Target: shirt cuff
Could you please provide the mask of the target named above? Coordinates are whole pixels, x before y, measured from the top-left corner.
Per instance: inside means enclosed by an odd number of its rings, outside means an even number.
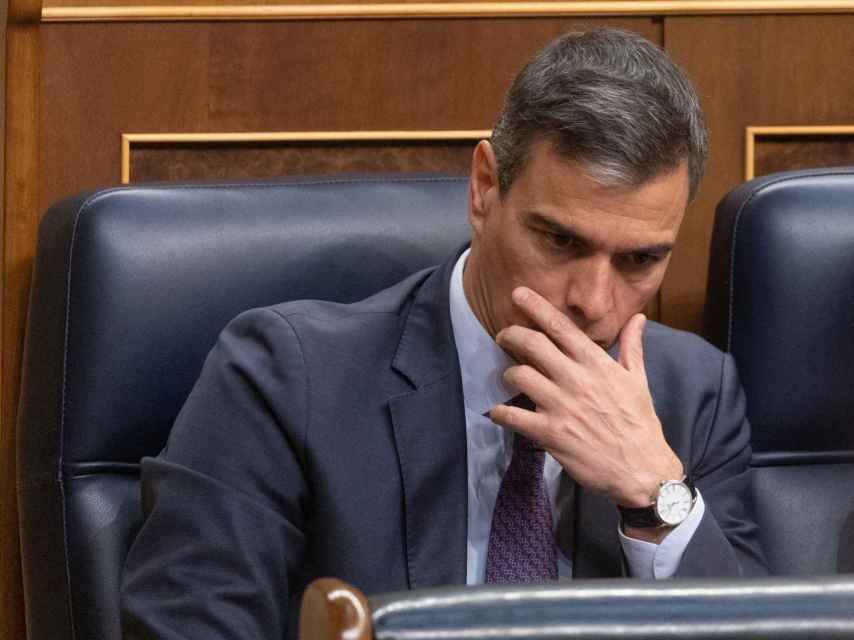
[[[658,579],[669,578],[675,575],[684,552],[698,527],[706,509],[701,494],[697,491],[696,499],[691,511],[684,521],[674,528],[659,545],[629,537],[624,534],[621,526],[618,526],[619,539],[628,565],[629,573],[632,577],[647,579]]]

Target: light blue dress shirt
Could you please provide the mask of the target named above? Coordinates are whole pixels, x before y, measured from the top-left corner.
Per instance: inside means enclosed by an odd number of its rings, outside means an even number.
[[[515,396],[518,392],[505,385],[502,374],[514,362],[492,339],[474,315],[464,294],[462,276],[468,250],[456,262],[450,285],[450,312],[456,347],[461,367],[467,434],[468,490],[467,585],[484,583],[486,559],[493,510],[502,478],[509,464],[512,453],[512,434],[482,415],[492,407]],[[675,574],[684,551],[702,519],[705,507],[699,493],[689,516],[659,545],[627,537],[619,530],[619,537],[630,574],[640,578],[668,578]],[[571,519],[561,523],[562,507],[566,499],[560,488],[568,483],[561,482],[562,468],[553,457],[545,453],[544,477],[552,506],[555,527],[572,526]],[[570,578],[572,574],[570,550],[559,549],[559,577]],[[556,539],[562,539],[556,530]]]

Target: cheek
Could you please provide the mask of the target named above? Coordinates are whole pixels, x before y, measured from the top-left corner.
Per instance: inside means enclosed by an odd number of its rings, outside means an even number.
[[[643,309],[649,301],[653,299],[659,289],[663,276],[663,270],[661,273],[638,281],[625,281],[621,283],[617,298],[620,302],[620,306],[625,313],[629,316]]]

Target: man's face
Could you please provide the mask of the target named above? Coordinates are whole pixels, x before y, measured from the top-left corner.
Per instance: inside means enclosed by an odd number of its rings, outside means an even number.
[[[603,348],[613,345],[626,321],[644,308],[661,284],[688,200],[688,177],[687,162],[635,188],[602,186],[587,175],[581,165],[559,157],[547,141],[533,143],[526,163],[505,195],[499,195],[495,160],[489,142],[481,142],[474,155],[470,189],[470,219],[473,229],[472,247],[465,273],[465,292],[478,318],[493,337],[503,328],[513,324],[531,325],[511,303],[512,289],[523,284],[541,294]]]

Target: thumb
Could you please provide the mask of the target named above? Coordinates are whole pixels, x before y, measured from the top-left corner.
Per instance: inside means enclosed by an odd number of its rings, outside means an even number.
[[[638,313],[631,317],[622,330],[620,335],[619,354],[619,362],[626,369],[631,372],[644,372],[643,348],[642,337],[646,322],[646,318],[644,314]]]

